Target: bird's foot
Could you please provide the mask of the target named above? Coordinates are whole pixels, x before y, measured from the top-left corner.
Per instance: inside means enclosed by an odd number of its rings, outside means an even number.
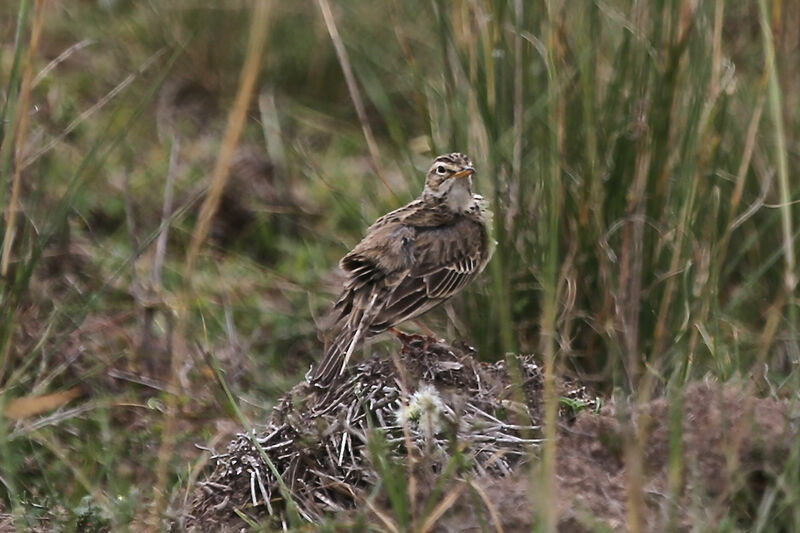
[[[437,339],[431,335],[424,335],[408,333],[393,327],[388,330],[396,336],[403,346],[403,351],[407,352],[412,345],[422,345],[423,349],[433,343],[437,342]]]

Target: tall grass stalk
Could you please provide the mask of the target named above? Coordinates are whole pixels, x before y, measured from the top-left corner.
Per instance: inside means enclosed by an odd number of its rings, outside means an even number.
[[[784,289],[787,294],[789,326],[791,331],[796,334],[797,305],[794,299],[795,291],[798,282],[796,270],[796,260],[792,226],[792,195],[790,191],[787,146],[784,125],[782,98],[775,57],[774,38],[771,26],[771,19],[765,0],[758,0],[760,17],[759,21],[763,36],[766,69],[769,74],[767,101],[774,131],[774,156],[777,163],[777,172],[780,203],[779,210],[781,215],[782,239],[785,266],[784,277]],[[776,2],[774,8],[778,14],[781,8],[781,2]]]
[[[18,107],[18,101],[20,89],[20,67],[22,55],[24,48],[23,42],[25,31],[27,27],[30,4],[29,0],[22,0],[19,5],[17,16],[17,23],[13,47],[14,53],[6,90],[6,96],[0,115],[0,135],[0,176],[5,180],[11,175],[13,158],[16,144],[15,127],[22,120]],[[0,308],[0,380],[6,372],[10,353],[14,311],[13,307],[9,302],[14,284],[9,280],[3,279],[0,283],[0,296],[3,304]],[[0,205],[5,205],[7,190],[3,185],[0,189]],[[14,492],[10,487],[9,492]]]
[[[174,389],[181,390],[179,373],[188,355],[187,337],[193,294],[191,289],[195,265],[201,248],[209,232],[212,220],[218,208],[228,177],[233,156],[244,126],[247,112],[255,90],[255,85],[261,66],[263,52],[268,32],[271,10],[274,5],[272,1],[260,1],[255,4],[250,30],[247,53],[241,72],[236,98],[228,118],[228,122],[214,170],[209,179],[209,186],[197,220],[186,255],[185,268],[183,274],[186,285],[182,303],[179,309],[174,348],[171,352],[171,359],[169,383]],[[172,460],[178,411],[178,398],[174,395],[168,395],[167,404],[156,472],[156,482],[150,527],[159,528],[167,500],[169,473],[169,462]]]
[[[29,115],[28,111],[23,111],[16,116],[20,119],[14,128],[17,133],[13,136],[9,136],[9,143],[12,137],[15,142],[15,167],[12,180],[11,194],[8,205],[5,233],[2,246],[2,257],[0,257],[0,276],[6,278],[17,224],[16,219],[19,211],[20,189],[22,166],[29,121]],[[28,47],[25,68],[23,73],[19,97],[19,104],[21,110],[29,110],[34,67],[42,29],[45,0],[36,0],[35,5],[30,40]]]
[[[387,180],[376,141],[372,132],[361,95],[353,72],[347,52],[338,31],[333,12],[327,0],[317,0],[325,24],[336,52],[352,101],[357,113],[372,162],[373,168],[384,185],[391,194],[395,194]]]
[[[543,155],[543,184],[545,201],[543,228],[546,234],[541,281],[542,286],[541,351],[544,361],[544,448],[542,456],[541,486],[536,496],[541,505],[542,530],[548,533],[555,533],[558,523],[558,509],[555,498],[558,490],[556,470],[558,424],[557,417],[559,403],[556,387],[557,373],[556,318],[558,310],[560,216],[561,212],[562,192],[561,167],[564,142],[565,113],[563,96],[559,86],[558,66],[561,61],[559,50],[561,46],[558,32],[561,21],[561,2],[548,1],[546,7],[547,12],[543,30],[547,53],[546,58],[548,103],[549,141]]]
[[[28,26],[28,16],[30,9],[30,0],[21,0],[18,7],[13,48],[14,53],[5,92],[5,98],[0,115],[2,119],[2,125],[0,131],[0,175],[7,177],[11,175],[12,163],[14,152],[15,142],[14,127],[20,119],[17,113],[17,109],[20,87],[20,69],[24,47],[23,42],[25,31]],[[0,206],[5,204],[6,187],[1,187],[0,192]]]

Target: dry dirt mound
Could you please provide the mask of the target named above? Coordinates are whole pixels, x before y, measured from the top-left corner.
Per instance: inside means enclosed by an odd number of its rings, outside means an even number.
[[[375,358],[356,366],[349,378],[323,394],[302,383],[283,398],[266,427],[254,436],[242,434],[231,443],[226,453],[215,456],[215,469],[198,486],[191,506],[176,526],[193,530],[237,530],[249,521],[280,528],[292,513],[317,524],[336,511],[336,518],[361,529],[365,520],[379,525],[398,508],[389,486],[393,477],[415,486],[409,508],[428,510],[450,497],[437,516],[437,531],[530,530],[535,521],[535,487],[526,464],[535,464],[540,435],[542,376],[532,357],[516,357],[491,365],[477,362],[470,347],[420,340],[407,347],[395,360]],[[583,388],[566,382],[558,385],[563,402],[558,452],[560,531],[627,530],[628,508],[625,444],[643,423],[648,429],[644,450],[642,519],[647,531],[659,531],[670,525],[679,530],[691,523],[717,523],[734,502],[759,502],[764,480],[781,471],[797,430],[790,420],[788,404],[779,400],[753,398],[735,386],[700,383],[688,387],[679,398],[653,400],[638,411],[635,428],[629,424],[629,406],[610,404],[598,413]],[[745,523],[753,509],[746,504],[737,507],[733,520]],[[588,407],[575,419],[574,406]],[[287,493],[296,506],[287,506]],[[684,410],[674,409],[683,400]]]
[[[783,472],[797,439],[797,413],[791,414],[789,402],[768,398],[756,398],[737,385],[703,382],[690,385],[682,396],[671,399],[659,398],[640,410],[638,421],[650,425],[644,449],[642,525],[645,531],[690,531],[699,524],[708,524],[714,531],[725,519],[733,531],[740,526],[749,530],[767,487]],[[580,415],[574,425],[562,428],[558,449],[558,468],[560,520],[558,530],[564,532],[628,531],[628,472],[625,459],[625,444],[631,433],[627,420],[628,407],[611,404],[598,414],[586,412]],[[531,531],[535,514],[530,475],[516,475],[498,480],[484,480],[486,492],[493,503],[506,531]],[[479,513],[464,499],[439,525],[445,531],[481,531]],[[676,402],[685,405],[679,424],[670,425]]]
[[[290,491],[300,517],[318,523],[330,512],[362,508],[370,490],[409,454],[416,458],[418,475],[436,478],[446,471],[448,476],[501,477],[510,475],[538,444],[542,381],[541,372],[531,356],[510,358],[513,369],[509,372],[505,361],[490,365],[476,361],[470,347],[419,339],[411,342],[395,360],[375,357],[355,367],[350,377],[323,394],[303,382],[294,388],[277,406],[267,427],[256,435],[242,434],[231,443],[227,452],[216,456],[216,468],[199,487],[183,526],[200,530],[228,528],[237,529],[242,523],[239,512],[257,521],[269,521],[277,527],[287,519],[286,491]],[[580,401],[582,389],[570,390],[567,384],[561,392]]]

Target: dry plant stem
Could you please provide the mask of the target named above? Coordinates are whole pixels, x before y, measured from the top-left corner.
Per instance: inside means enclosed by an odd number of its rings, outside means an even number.
[[[251,100],[261,65],[263,49],[266,40],[270,11],[274,2],[265,0],[256,2],[250,29],[247,55],[241,72],[238,91],[228,121],[226,130],[205,200],[201,208],[197,223],[187,252],[184,279],[187,285],[191,287],[193,270],[200,248],[206,238],[226,184],[233,155],[244,126],[248,105]],[[168,466],[173,454],[177,414],[177,398],[172,395],[167,397],[167,408],[161,445],[159,450],[156,481],[150,526],[154,528],[158,527],[165,508],[168,477]],[[186,335],[189,317],[189,300],[192,290],[187,290],[178,313],[178,325],[174,350],[171,354],[171,366],[170,385],[179,387],[178,372],[182,367],[187,355]]]
[[[489,135],[480,102],[481,98],[480,94],[478,45],[483,44],[483,51],[485,55],[488,48],[493,49],[492,44],[494,37],[488,37],[493,32],[499,30],[495,21],[486,15],[483,9],[474,2],[462,2],[461,17],[455,16],[452,25],[455,43],[461,43],[469,55],[469,80],[456,61],[450,63],[452,90],[461,86],[468,88],[467,116],[470,121],[457,127],[467,129],[467,145],[470,154],[474,154],[477,160],[491,162],[491,152]],[[487,112],[492,114],[495,108],[494,93],[494,58],[489,54],[486,58],[485,84]],[[492,196],[496,198],[498,193],[496,183],[494,183]],[[477,38],[475,26],[481,37]],[[449,102],[450,113],[454,112]],[[511,349],[511,343],[506,348]]]
[[[225,134],[214,170],[210,180],[209,188],[199,214],[197,225],[194,230],[186,258],[186,269],[188,275],[192,272],[200,248],[206,239],[214,216],[218,208],[229,174],[229,168],[245,122],[247,110],[252,97],[260,68],[262,55],[267,29],[268,12],[273,4],[271,1],[260,1],[255,3],[254,19],[251,28],[247,54],[240,78],[238,91],[229,117]]]
[[[711,80],[709,90],[710,94],[716,99],[720,90],[719,83],[721,60],[722,30],[724,7],[725,0],[716,0],[714,20],[714,27],[712,51],[712,59]]]
[[[737,172],[735,186],[731,196],[729,214],[725,232],[720,245],[719,261],[722,262],[725,256],[731,235],[736,226],[736,221],[732,220],[738,208],[742,195],[747,174],[750,167],[754,149],[756,144],[756,139],[766,99],[766,89],[768,81],[768,73],[765,71],[762,79],[761,90],[758,96],[756,105],[747,129],[746,140],[741,162]]]
[[[23,157],[30,113],[29,114],[30,97],[32,86],[34,58],[37,52],[42,29],[45,0],[36,0],[35,5],[30,41],[22,80],[17,117],[16,132],[15,162],[11,193],[8,206],[6,230],[3,241],[2,258],[0,262],[0,275],[6,276],[15,233],[19,199]]]
[[[178,158],[180,151],[180,137],[177,133],[173,132],[169,163],[164,192],[164,196],[160,226],[160,232],[157,238],[156,245],[151,274],[151,283],[154,290],[159,290],[162,283],[162,271],[166,253],[168,237],[169,223],[174,197],[174,183],[178,165]]]
[[[433,510],[419,529],[420,533],[428,533],[433,529],[437,522],[444,514],[457,500],[460,495],[468,485],[465,483],[461,483],[447,494],[437,506]]]
[[[640,384],[639,321],[640,309],[644,219],[646,215],[645,195],[651,164],[651,135],[645,109],[640,109],[636,120],[640,129],[636,152],[634,180],[627,199],[626,212],[628,220],[623,229],[621,268],[619,279],[620,301],[617,305],[618,321],[623,339],[626,370],[630,390],[635,391]],[[638,419],[638,406],[643,404],[637,395],[634,405],[628,414],[627,425],[628,436],[624,446],[624,457],[626,468],[626,481],[627,525],[630,532],[637,533],[641,532],[644,503],[642,491],[643,483],[642,469],[643,465],[643,420]],[[647,14],[644,10],[637,10],[633,22],[640,27],[645,27]],[[645,99],[646,94],[638,94],[639,98]]]
[[[664,351],[669,315],[669,311],[672,303],[672,299],[675,292],[678,280],[676,276],[671,276],[667,281],[659,308],[654,334],[653,347],[653,360],[659,360]],[[684,241],[687,236],[688,226],[691,221],[690,201],[686,201],[682,207],[679,225],[676,231],[677,238],[671,258],[668,272],[678,272],[680,263],[683,259],[681,253],[684,245]],[[692,186],[692,196],[697,185],[698,176],[696,172]]]
[[[638,406],[645,404],[650,395],[642,394],[637,395],[633,405],[628,414],[629,437],[624,447],[624,453],[626,469],[626,489],[628,530],[634,532],[642,531],[642,524],[645,503],[643,495],[644,477],[643,471],[644,463],[645,443],[649,429],[649,418],[645,415],[640,416]],[[645,375],[644,382],[651,381],[652,373],[648,371]],[[643,389],[650,389],[644,385]]]
[[[163,266],[166,255],[170,220],[174,198],[174,183],[178,165],[180,149],[180,136],[173,130],[168,169],[164,189],[164,197],[162,207],[162,213],[150,277],[150,284],[148,288],[141,287],[140,295],[143,300],[139,302],[144,309],[141,336],[139,347],[140,353],[144,353],[152,348],[153,334],[153,325],[158,307],[163,307],[163,299],[161,295]],[[172,318],[168,317],[171,331]]]
[[[269,159],[274,166],[274,171],[278,173],[278,177],[286,172],[287,164],[287,160],[275,97],[274,90],[270,88],[261,92],[258,98],[259,113],[261,118],[263,134]]]
[[[633,390],[640,376],[639,329],[639,321],[641,301],[644,227],[646,215],[645,210],[646,206],[645,195],[651,154],[649,149],[650,135],[646,131],[641,133],[637,152],[634,183],[628,201],[627,211],[629,219],[623,229],[623,243],[620,276],[620,301],[617,306],[619,315],[619,322],[625,345],[627,373],[631,390]]]
[[[393,30],[398,44],[403,56],[407,63],[409,72],[413,74],[414,78],[418,80],[421,78],[420,68],[409,43],[408,38],[401,22],[405,19],[399,14],[397,9],[400,4],[399,0],[394,0],[393,4],[393,8],[390,12],[391,16]],[[414,103],[417,109],[417,113],[422,117],[429,116],[427,105],[424,95],[419,89],[419,85],[415,84],[416,86],[413,92]],[[433,139],[430,123],[426,128],[429,139]],[[432,150],[437,152],[439,150]]]
[[[130,174],[125,172],[123,178],[123,202],[125,214],[126,225],[131,246],[133,250],[138,250],[140,246],[139,240],[137,234],[137,227],[134,213],[133,200],[130,188]],[[135,262],[131,261],[131,283],[134,293],[142,290],[138,278]]]
[[[33,87],[35,87],[55,68],[74,54],[82,49],[95,43],[96,41],[89,39],[85,39],[72,45],[45,66],[36,76],[33,80]]]
[[[370,510],[372,512],[379,518],[388,531],[392,533],[400,533],[400,530],[396,523],[387,515],[375,506],[369,498],[368,498],[363,500],[363,501]]]
[[[356,80],[352,70],[347,52],[338,31],[332,11],[328,0],[318,0],[318,4],[322,13],[325,25],[331,38],[340,65],[363,132],[374,168],[387,190],[396,198],[396,195],[388,183],[380,158],[378,147],[369,124],[364,104],[360,94]]]
[[[487,509],[494,523],[496,532],[499,533],[504,533],[504,529],[502,526],[502,522],[495,505],[493,503],[483,487],[478,482],[467,480],[467,484],[479,495]]]

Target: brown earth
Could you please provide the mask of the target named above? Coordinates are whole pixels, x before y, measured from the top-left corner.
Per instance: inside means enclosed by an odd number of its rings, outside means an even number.
[[[266,430],[256,436],[289,487],[303,517],[353,531],[398,523],[397,503],[385,494],[391,478],[402,477],[402,485],[413,483],[410,519],[420,529],[434,513],[439,519],[426,525],[437,531],[531,531],[538,515],[535,476],[542,401],[542,376],[532,357],[510,358],[512,371],[502,362],[490,365],[476,361],[470,347],[423,341],[406,347],[399,357],[402,377],[391,359],[375,358],[359,364],[345,385],[321,397],[304,383],[294,388],[277,407]],[[585,389],[567,381],[558,385],[562,398],[573,398],[561,408],[557,460],[559,532],[629,531],[631,516],[628,488],[633,457],[643,457],[640,497],[640,522],[644,531],[687,530],[700,522],[712,526],[723,520],[740,527],[750,523],[764,495],[765,482],[783,471],[797,433],[797,417],[785,400],[755,397],[745,386],[710,382],[691,383],[686,389],[635,408],[627,401],[611,402],[598,412]],[[280,486],[247,435],[240,435],[217,460],[215,470],[199,483],[190,509],[185,509],[175,528],[236,530],[246,525],[241,517],[279,528],[288,517]],[[447,414],[432,438],[420,424],[405,431],[391,414],[427,384],[437,390]],[[451,475],[447,469],[456,441],[463,466]],[[381,427],[385,436],[383,452],[376,452],[369,435]],[[645,436],[641,455],[633,454],[636,433]],[[361,428],[346,442],[342,426]],[[372,424],[358,426],[358,421],[372,418]],[[380,483],[384,489],[375,496],[373,488]],[[414,468],[408,468],[408,456],[413,457]],[[582,411],[575,418],[575,405]]]
[[[638,421],[649,425],[644,452],[641,525],[644,531],[688,531],[698,524],[705,524],[714,531],[724,518],[738,527],[749,527],[764,493],[765,481],[781,474],[797,437],[797,413],[791,414],[788,402],[772,398],[756,398],[739,385],[700,382],[689,385],[681,398],[657,398],[640,410]],[[628,472],[625,462],[627,442],[633,442],[629,424],[625,422],[630,407],[611,404],[598,414],[583,412],[573,425],[562,427],[558,447],[558,506],[560,518],[558,530],[562,532],[629,531]],[[505,531],[530,531],[534,522],[536,497],[530,474],[519,473],[497,480],[481,480]],[[462,499],[439,525],[442,531],[481,531],[477,508],[468,499]],[[673,481],[675,489],[670,490],[670,433],[671,406],[683,400],[680,449],[674,441],[680,462],[672,470],[678,474]]]

